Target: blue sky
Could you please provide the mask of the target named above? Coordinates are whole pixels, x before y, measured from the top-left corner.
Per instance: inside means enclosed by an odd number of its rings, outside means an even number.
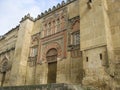
[[[64,0],[0,0],[0,35],[3,35],[4,34],[19,24],[19,20],[20,21],[22,17],[28,13],[30,13],[34,18],[38,16],[37,15],[46,10],[48,10],[49,7],[50,9],[53,5],[57,5],[57,3],[62,3],[60,2]]]

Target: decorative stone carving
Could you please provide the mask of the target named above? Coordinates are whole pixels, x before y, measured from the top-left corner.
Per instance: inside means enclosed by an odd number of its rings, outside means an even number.
[[[31,41],[31,47],[32,47],[39,44],[39,42],[40,34],[38,33],[34,35],[33,34]]]
[[[48,51],[46,56],[48,56],[46,57],[57,55],[57,50],[55,49],[51,49],[49,50]]]
[[[80,17],[78,16],[75,17],[69,20],[71,24],[71,26],[75,24],[75,22],[80,20]]]
[[[3,73],[9,71],[11,68],[11,62],[10,64],[9,60],[7,56],[6,55],[0,63],[0,72]]]
[[[42,56],[42,59],[46,61],[46,55],[49,50],[53,48],[57,50],[58,54],[58,56],[57,54],[58,58],[62,58],[62,52],[63,52],[60,45],[58,43],[54,42],[54,43],[49,44],[46,46]]]
[[[41,32],[42,35],[40,36],[44,37],[42,38],[47,37],[58,32],[60,32],[64,30],[66,30],[67,26],[67,17],[66,12],[67,14],[66,8],[63,8],[63,9],[58,12],[57,12],[53,14],[49,15],[49,17],[44,17],[43,23],[41,24],[43,24],[42,27],[42,34]]]
[[[47,61],[48,63],[50,62],[54,62],[58,59],[56,59],[58,54],[57,50],[53,48],[49,50],[48,51],[46,54]]]

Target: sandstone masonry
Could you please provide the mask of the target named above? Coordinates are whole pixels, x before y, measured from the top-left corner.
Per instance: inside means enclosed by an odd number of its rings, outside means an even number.
[[[51,83],[57,83],[76,84],[80,84],[84,86],[91,86],[99,89],[100,90],[120,90],[120,16],[120,9],[119,11],[120,1],[118,0],[68,0],[65,2],[63,1],[56,6],[51,7],[43,13],[42,13],[35,19],[30,16],[30,14],[24,16],[21,21],[19,25],[12,29],[4,35],[0,37],[0,80],[1,86],[12,86],[31,85],[35,85]]]

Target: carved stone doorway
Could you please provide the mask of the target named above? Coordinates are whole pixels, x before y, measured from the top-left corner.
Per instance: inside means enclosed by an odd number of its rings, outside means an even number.
[[[56,83],[57,69],[57,56],[58,54],[56,49],[51,49],[47,52],[46,59],[47,57],[48,67],[48,74],[47,83]]]

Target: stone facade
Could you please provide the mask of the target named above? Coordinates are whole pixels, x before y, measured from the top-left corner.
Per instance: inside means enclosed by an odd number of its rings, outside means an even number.
[[[120,4],[120,0],[67,0],[66,2],[62,1],[60,5],[54,6],[40,15],[36,19],[32,18],[29,14],[23,17],[18,26],[14,28],[4,35],[0,37],[0,80],[1,86],[12,86],[31,85],[35,85],[51,83],[56,83],[79,84],[98,88],[101,90],[119,90],[120,88],[120,38],[120,27],[119,23],[120,17],[119,18],[120,13],[119,8]]]

